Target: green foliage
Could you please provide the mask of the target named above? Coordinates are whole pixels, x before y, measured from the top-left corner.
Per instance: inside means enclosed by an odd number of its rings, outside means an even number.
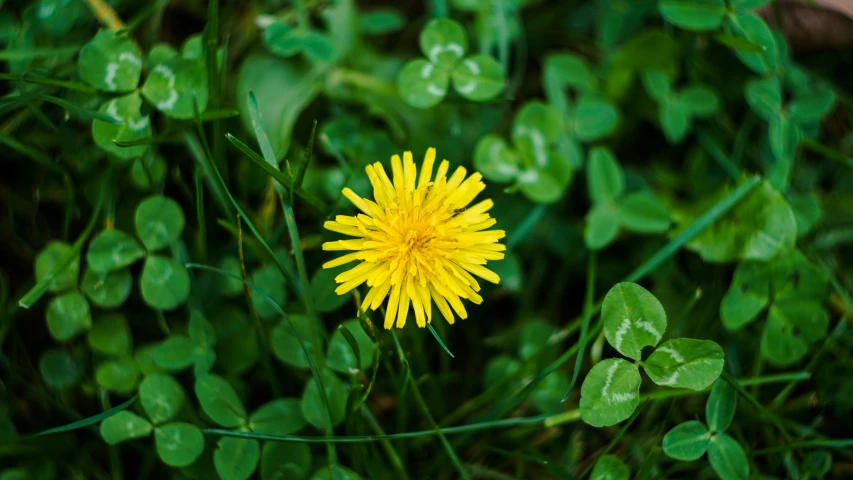
[[[853,240],[850,58],[825,5],[757,0],[458,0],[415,3],[332,1],[256,2],[85,2],[77,0],[0,1],[0,133],[4,171],[0,183],[0,480],[85,478],[280,479],[571,478],[818,479],[844,477],[853,409],[850,245]],[[438,149],[433,175],[443,160],[486,183],[469,205],[454,205],[473,193],[467,183],[450,190],[453,208],[428,212],[439,234],[459,222],[470,230],[449,241],[421,234],[399,203],[388,206],[385,226],[376,220],[376,184],[364,168],[379,163],[391,177],[390,156],[411,151],[420,175],[428,147]],[[350,214],[372,243],[403,237],[420,273],[449,265],[438,286],[476,301],[450,302],[458,321],[448,326],[439,305],[427,309],[429,332],[410,320],[403,330],[382,329],[387,301],[366,304],[368,289],[405,273],[396,265],[373,269],[375,249],[323,226]],[[500,251],[472,249],[469,240],[489,229],[502,230]],[[341,296],[335,278],[362,263],[363,284]],[[467,257],[485,257],[500,281],[481,283]],[[343,238],[355,253],[351,264],[325,269]],[[496,222],[464,223],[485,206]],[[426,244],[439,245],[450,257],[421,255]],[[366,201],[356,207],[341,192],[347,187]],[[422,285],[399,285],[411,303]]]

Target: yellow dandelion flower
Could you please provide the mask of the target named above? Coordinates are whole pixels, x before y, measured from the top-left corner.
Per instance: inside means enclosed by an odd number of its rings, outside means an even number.
[[[503,230],[487,230],[497,222],[487,214],[494,204],[488,199],[466,208],[485,187],[481,174],[475,172],[466,179],[466,168],[460,167],[448,178],[449,162],[443,159],[432,179],[436,150],[430,147],[425,155],[420,176],[416,185],[416,169],[411,152],[405,152],[402,161],[397,154],[392,157],[392,176],[390,180],[380,162],[365,167],[373,188],[374,200],[363,199],[346,187],[342,193],[362,212],[355,216],[336,216],[335,221],[324,222],[326,229],[356,238],[323,243],[323,250],[354,251],[324,264],[322,268],[332,268],[355,261],[360,264],[334,278],[339,285],[335,293],[342,295],[366,282],[370,288],[361,306],[375,310],[388,298],[384,323],[385,329],[404,327],[411,306],[419,327],[424,327],[431,321],[433,301],[450,324],[454,324],[454,311],[462,320],[468,317],[462,298],[480,304],[483,298],[476,293],[481,289],[474,275],[497,284],[500,280],[499,276],[485,267],[488,260],[502,260],[505,246],[496,242],[506,235]]]

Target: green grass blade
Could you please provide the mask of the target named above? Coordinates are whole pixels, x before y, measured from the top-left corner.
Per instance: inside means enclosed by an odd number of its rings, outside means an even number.
[[[698,132],[699,143],[703,148],[717,163],[727,174],[732,180],[736,182],[740,179],[742,175],[738,167],[727,156],[719,145],[706,130],[700,129]]]
[[[435,339],[439,345],[451,358],[455,358],[455,357],[442,340],[431,324],[427,324],[428,329]]]
[[[85,117],[99,120],[116,125],[122,125],[123,122],[108,115],[102,114],[96,111],[75,105],[60,98],[48,95],[42,95],[41,98],[48,102],[58,105],[66,109],[81,115]]]
[[[70,56],[75,54],[81,50],[82,45],[73,45],[69,46],[52,48],[14,49],[0,50],[0,60],[11,61],[26,60],[31,59]]]
[[[298,171],[294,184],[294,188],[301,187],[304,177],[313,155],[312,156],[313,151],[317,124],[316,118],[313,122],[311,133],[305,155],[303,157],[303,161]],[[291,194],[292,196],[293,189],[291,189]]]
[[[32,436],[41,436],[64,432],[86,427],[95,424],[131,407],[138,397],[138,393],[123,403],[101,413],[66,425],[45,430],[35,434]]]
[[[531,210],[520,224],[509,235],[506,242],[506,251],[509,252],[525,237],[530,233],[544,214],[547,208],[547,206],[543,204],[539,204]]]
[[[660,250],[625,278],[625,282],[636,282],[652,272],[701,232],[725,214],[758,185],[761,179],[756,175],[747,180],[705,212],[683,231],[674,237]]]
[[[245,154],[249,159],[262,168],[280,184],[286,188],[290,188],[292,183],[291,178],[289,178],[277,168],[266,161],[249,147],[228,132],[225,137],[239,150]],[[319,213],[324,214],[327,209],[323,202],[311,194],[300,187],[294,189],[294,193],[298,196]]]
[[[95,88],[87,84],[75,82],[53,79],[30,74],[25,72],[25,73],[19,75],[6,73],[0,73],[0,80],[14,81],[18,82],[22,81],[28,83],[38,84],[51,86],[89,93],[97,92]]]
[[[582,317],[580,336],[578,343],[579,347],[577,357],[569,386],[561,401],[566,402],[569,398],[579,376],[580,371],[588,339],[588,332],[589,324],[594,314],[594,307],[593,300],[595,293],[595,283],[597,267],[597,257],[596,252],[591,251],[588,258],[587,279],[584,307]]]

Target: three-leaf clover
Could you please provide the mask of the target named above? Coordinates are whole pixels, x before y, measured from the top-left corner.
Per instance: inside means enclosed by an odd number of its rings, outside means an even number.
[[[768,137],[772,153],[778,162],[790,164],[803,135],[802,130],[819,122],[834,106],[836,97],[832,89],[822,84],[800,88],[792,89],[793,99],[789,102],[785,102],[782,82],[777,76],[758,79],[752,79],[746,84],[745,95],[747,102],[755,113],[768,123]]]
[[[643,83],[647,92],[659,105],[659,120],[663,131],[669,142],[675,144],[680,143],[691,130],[693,119],[697,117],[705,117],[715,114],[719,107],[719,101],[715,92],[707,87],[697,84],[690,85],[678,91],[674,90],[670,78],[660,71],[650,69],[644,71],[642,75]]]
[[[194,372],[197,377],[206,373],[212,368],[217,356],[213,349],[216,342],[216,335],[213,327],[200,312],[192,310],[188,326],[188,336],[176,334],[172,335],[157,346],[153,353],[153,360],[156,365],[168,371],[179,371],[190,366],[194,366]]]
[[[587,214],[584,235],[585,244],[592,250],[599,250],[611,244],[617,236],[620,228],[640,233],[659,233],[667,231],[671,223],[670,216],[651,191],[644,191],[625,193],[625,175],[617,160],[610,150],[605,147],[594,147],[590,152],[586,170],[589,195],[593,205]]]
[[[604,326],[604,335],[608,343],[621,354],[635,361],[633,364],[621,358],[604,359],[593,367],[585,379],[581,388],[580,410],[583,421],[597,427],[614,425],[630,417],[639,404],[639,389],[641,382],[639,366],[643,366],[648,376],[654,383],[663,386],[701,390],[709,386],[720,376],[724,363],[723,349],[713,341],[682,338],[669,340],[658,346],[667,326],[665,310],[656,297],[638,284],[625,282],[615,285],[606,295],[602,305],[601,316]],[[657,347],[645,361],[641,361],[642,349],[648,346]]]
[[[196,47],[201,45],[200,40],[187,42],[181,55],[169,47],[155,46],[148,56],[149,73],[140,89],[139,85],[145,60],[139,49],[127,34],[101,30],[81,50],[78,62],[78,70],[81,78],[99,90],[120,95],[106,100],[98,112],[114,119],[113,123],[95,118],[92,125],[93,139],[98,146],[119,159],[131,159],[141,156],[146,150],[146,145],[119,146],[115,142],[130,142],[143,139],[151,136],[150,116],[143,113],[142,97],[146,99],[156,108],[168,116],[178,119],[189,119],[195,116],[195,105],[200,113],[205,110],[208,100],[207,75],[202,56]]]
[[[475,148],[474,165],[487,179],[499,183],[514,182],[514,187],[520,189],[524,195],[534,202],[543,203],[553,203],[560,199],[572,180],[572,169],[568,159],[557,149],[557,141],[560,135],[561,122],[558,112],[549,105],[535,100],[524,105],[516,115],[511,134],[513,147],[508,146],[503,138],[490,134],[481,138]]]
[[[730,287],[720,304],[720,315],[724,326],[731,330],[739,330],[762,316],[766,316],[760,343],[760,350],[763,357],[775,365],[784,366],[796,363],[807,353],[809,344],[818,341],[826,335],[830,318],[822,305],[830,294],[829,281],[823,272],[811,263],[798,251],[794,250],[780,255],[772,262],[760,262],[750,261],[741,263],[736,270]]]
[[[172,376],[156,373],[145,377],[139,388],[140,402],[148,420],[128,410],[122,411],[104,420],[100,426],[100,434],[108,444],[113,445],[132,439],[147,437],[153,432],[156,450],[162,462],[173,467],[182,467],[192,464],[203,452],[205,443],[203,434],[197,426],[183,421],[176,421],[185,403],[186,395],[180,384]]]
[[[730,424],[734,415],[736,406],[736,395],[734,390],[724,379],[718,379],[714,385],[706,404],[706,425],[696,420],[686,421],[672,428],[663,438],[662,446],[665,453],[676,460],[695,461],[707,452],[709,462],[719,477],[725,480],[746,480],[749,475],[749,463],[743,449],[739,443],[724,432]]]
[[[397,78],[397,86],[404,101],[415,107],[425,109],[436,105],[445,97],[451,83],[455,91],[465,98],[474,101],[484,101],[493,98],[503,90],[505,85],[505,74],[500,64],[490,56],[479,54],[465,56],[469,44],[463,27],[458,23],[448,18],[438,18],[429,22],[420,33],[420,49],[426,57],[409,61],[402,69]]]
[[[329,34],[314,29],[308,25],[301,25],[293,26],[282,20],[276,19],[265,27],[262,37],[265,45],[270,52],[283,57],[291,57],[301,53],[310,59],[319,62],[331,62],[335,56],[335,46]]]
[[[184,215],[179,205],[173,200],[161,195],[153,195],[143,200],[137,207],[134,217],[137,235],[142,245],[130,234],[114,229],[101,231],[90,243],[86,258],[88,267],[99,275],[99,281],[105,281],[111,277],[120,278],[117,273],[133,264],[141,258],[146,257],[139,283],[143,300],[154,309],[163,310],[172,310],[183,304],[189,296],[190,284],[189,276],[184,266],[175,260],[155,253],[170,246],[179,239],[184,227]]]

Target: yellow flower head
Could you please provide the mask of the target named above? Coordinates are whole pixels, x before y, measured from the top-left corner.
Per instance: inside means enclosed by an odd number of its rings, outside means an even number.
[[[377,309],[388,295],[384,325],[386,329],[404,327],[411,304],[419,328],[431,321],[433,300],[449,323],[454,324],[453,310],[462,320],[468,317],[461,299],[467,299],[477,304],[481,303],[480,287],[474,275],[494,283],[500,280],[498,275],[484,267],[488,260],[502,260],[505,246],[496,242],[506,235],[503,230],[486,230],[497,222],[486,213],[494,204],[488,199],[466,208],[485,187],[481,174],[475,172],[466,179],[466,168],[460,167],[447,179],[449,162],[443,159],[432,179],[436,150],[430,147],[425,156],[420,176],[416,185],[416,169],[411,152],[405,152],[402,161],[397,154],[392,157],[392,180],[379,162],[365,167],[374,192],[374,201],[362,198],[346,187],[342,193],[362,212],[355,216],[336,216],[335,221],[325,221],[325,229],[357,238],[323,243],[323,249],[355,251],[324,264],[323,268],[331,268],[359,260],[358,265],[336,277],[336,293],[341,295],[366,282],[370,288],[361,307]]]

